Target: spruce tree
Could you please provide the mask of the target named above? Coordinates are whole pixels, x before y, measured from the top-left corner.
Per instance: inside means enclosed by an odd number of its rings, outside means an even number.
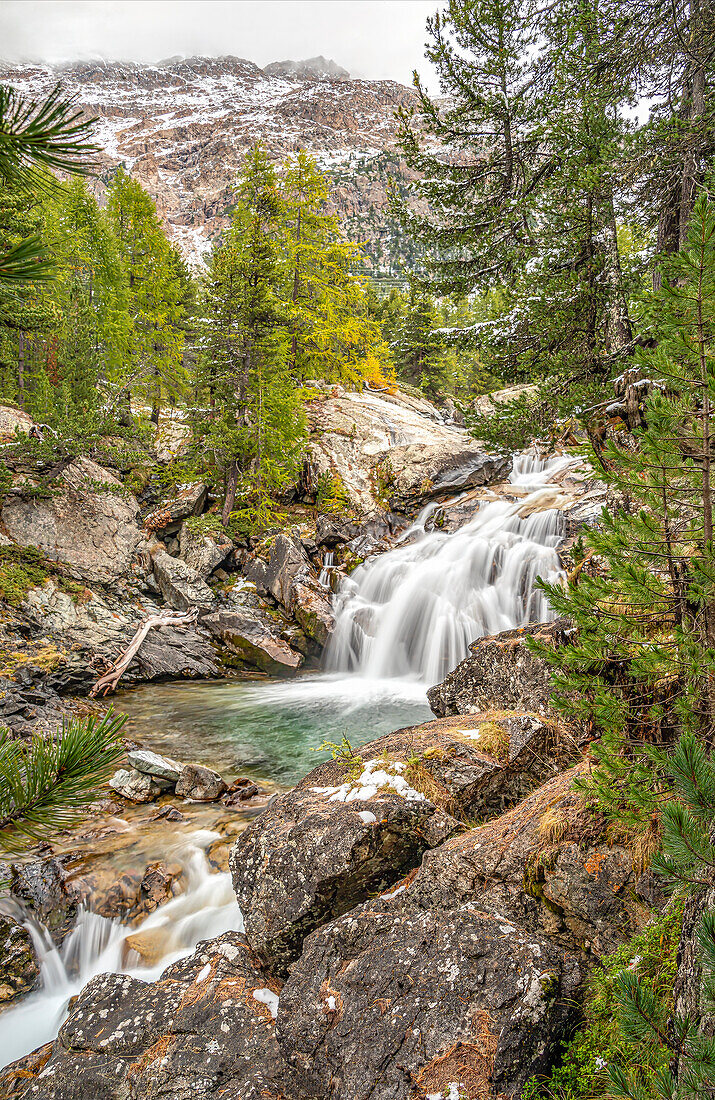
[[[151,421],[158,423],[163,398],[177,399],[188,383],[183,360],[184,342],[183,322],[185,311],[187,274],[181,258],[168,241],[151,198],[139,183],[120,169],[107,190],[107,209],[117,242],[125,279],[129,313],[132,321],[132,329],[127,370],[121,388],[125,407],[130,410],[132,390],[151,404]]]
[[[210,259],[203,306],[205,318],[199,388],[205,398],[206,410],[196,415],[204,456],[213,458],[224,478],[225,488],[222,519],[225,526],[231,519],[244,530],[256,530],[268,526],[275,514],[276,497],[297,474],[305,427],[298,396],[289,369],[291,345],[290,311],[283,295],[286,284],[286,255],[283,247],[285,211],[274,168],[264,150],[256,146],[248,155],[240,180],[230,230]]]
[[[554,610],[574,620],[578,634],[568,646],[541,652],[555,665],[556,701],[565,713],[590,723],[602,740],[593,748],[599,763],[587,787],[601,807],[618,818],[644,822],[658,799],[651,744],[663,744],[682,731],[696,734],[708,745],[715,744],[715,567],[713,544],[713,406],[715,391],[715,207],[704,193],[696,202],[685,248],[667,263],[661,288],[652,300],[651,317],[657,344],[637,354],[636,363],[653,388],[633,443],[610,443],[602,454],[593,456],[594,469],[605,478],[618,505],[604,511],[599,526],[588,531],[584,558],[591,556],[591,564],[566,586],[543,585]]]

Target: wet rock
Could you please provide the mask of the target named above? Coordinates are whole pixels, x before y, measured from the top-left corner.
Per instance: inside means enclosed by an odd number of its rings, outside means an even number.
[[[24,499],[20,485],[5,498],[0,515],[6,533],[19,545],[37,547],[50,560],[67,564],[74,576],[87,582],[108,584],[129,573],[134,552],[142,537],[138,524],[138,504],[111,473],[87,458],[81,457],[71,463],[59,476],[59,485],[48,498]],[[97,489],[98,483],[107,489]]]
[[[30,992],[38,982],[40,971],[30,934],[22,924],[5,914],[0,914],[0,1002],[5,1003]]]
[[[136,770],[146,775],[169,781],[171,783],[176,783],[180,776],[184,765],[176,761],[149,750],[141,749],[134,749],[127,753],[129,764]]]
[[[196,606],[209,609],[215,608],[217,601],[216,596],[195,570],[179,559],[171,557],[166,551],[161,551],[154,556],[154,575],[166,603],[175,610],[184,611]]]
[[[244,916],[248,940],[259,956],[277,974],[283,974],[300,953],[303,938],[314,928],[354,907],[369,895],[389,885],[417,865],[426,848],[440,843],[460,826],[455,819],[438,808],[404,779],[405,764],[397,760],[369,762],[369,756],[342,764],[333,760],[317,767],[290,792],[275,799],[239,838],[230,857],[235,891]]]
[[[412,1100],[416,1097],[446,1095],[448,1084],[457,1083],[460,1094],[472,1097],[516,1097],[529,1077],[544,1071],[574,1017],[573,1001],[583,974],[577,959],[555,948],[547,939],[530,934],[499,914],[486,910],[479,900],[448,911],[427,910],[411,904],[405,893],[371,901],[310,936],[281,993],[276,1031],[281,1049],[298,1077],[301,1100],[317,1097],[327,1100]]]
[[[440,716],[463,714],[485,710],[494,705],[522,709],[546,715],[551,713],[552,684],[550,667],[545,660],[532,654],[525,645],[526,637],[535,637],[555,646],[563,643],[571,626],[564,619],[547,624],[540,624],[479,639],[470,645],[470,655],[440,683],[428,690],[428,700],[433,711]]]
[[[157,780],[151,775],[139,771],[135,768],[119,769],[109,781],[109,786],[124,798],[136,803],[146,803],[154,800],[166,790],[171,788],[172,782]]]
[[[280,637],[280,626],[255,610],[247,607],[239,610],[228,610],[222,609],[204,617],[202,623],[212,634],[220,640],[229,652],[237,657],[244,663],[272,675],[280,675],[296,671],[303,664],[303,656]]]
[[[227,787],[221,776],[209,768],[196,764],[186,764],[182,768],[175,790],[176,795],[185,797],[197,801],[215,801],[226,791]]]
[[[225,559],[233,548],[233,542],[227,535],[216,533],[203,533],[193,530],[184,521],[181,528],[179,539],[180,546],[179,557],[205,581]]]
[[[474,447],[461,449],[457,454],[445,450],[443,446],[412,445],[390,449],[388,457],[389,467],[383,475],[387,485],[386,494],[391,508],[400,512],[411,511],[421,504],[436,497],[447,496],[473,488],[504,480],[510,472],[512,461],[510,456],[490,455]]]
[[[62,858],[51,857],[12,865],[11,892],[36,919],[47,927],[55,943],[60,944],[74,923],[78,902],[68,887]]]
[[[164,1097],[180,1100],[217,1096],[238,1100],[283,1100],[291,1094],[285,1089],[286,1070],[275,1038],[273,1010],[279,987],[262,973],[241,934],[232,931],[199,945],[193,955],[167,968],[157,982],[146,983],[125,975],[105,974],[93,979],[77,998],[46,1063],[30,1076],[22,1100],[125,1100],[129,1097],[154,1100]]]
[[[291,612],[306,634],[321,646],[325,646],[334,628],[334,619],[331,602],[322,586],[314,577],[294,582],[291,594]]]
[[[272,595],[298,623],[309,637],[313,638],[321,646],[325,644],[334,625],[330,599],[324,587],[319,583],[311,563],[299,538],[280,533],[274,541],[266,562],[255,560],[248,570],[248,578],[256,583],[258,590]]]
[[[174,893],[174,884],[176,880],[182,873],[181,865],[175,865],[171,868],[165,861],[158,861],[147,866],[146,870],[140,884],[141,908],[146,913],[152,912],[159,906],[170,900]]]

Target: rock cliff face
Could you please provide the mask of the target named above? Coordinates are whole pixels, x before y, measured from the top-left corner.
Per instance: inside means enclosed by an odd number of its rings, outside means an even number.
[[[207,248],[211,238],[224,226],[233,185],[246,149],[259,140],[279,159],[300,147],[315,155],[333,178],[333,205],[351,236],[367,243],[368,259],[376,270],[390,270],[399,256],[399,242],[392,241],[393,229],[387,225],[387,185],[391,176],[403,184],[408,176],[391,151],[396,131],[394,111],[412,101],[413,92],[394,82],[350,79],[345,70],[321,57],[303,63],[279,62],[263,70],[248,60],[232,57],[173,59],[155,66],[126,63],[83,62],[61,67],[30,66],[2,69],[2,79],[35,96],[48,92],[59,79],[90,115],[99,116],[98,142],[104,149],[101,159],[105,179],[113,167],[122,163],[150,192],[175,241],[188,258],[198,258]]]

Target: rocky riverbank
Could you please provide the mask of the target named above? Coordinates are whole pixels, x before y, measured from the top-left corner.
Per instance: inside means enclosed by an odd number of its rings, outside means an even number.
[[[459,1094],[468,1098],[517,1097],[529,1076],[546,1070],[578,1016],[579,998],[593,963],[639,929],[664,902],[656,879],[584,804],[572,781],[590,768],[581,732],[558,725],[545,707],[496,709],[502,680],[488,654],[515,639],[485,640],[464,663],[481,665],[480,693],[468,706],[464,680],[459,713],[399,731],[318,766],[292,790],[278,796],[239,833],[230,855],[233,884],[245,921],[245,932],[230,931],[201,945],[150,984],[119,973],[93,978],[73,1005],[56,1041],[4,1072],[0,1096],[65,1100],[208,1096],[289,1100],[422,1100]],[[547,666],[532,666],[529,684],[546,683]],[[492,709],[484,710],[481,693],[492,691]]]

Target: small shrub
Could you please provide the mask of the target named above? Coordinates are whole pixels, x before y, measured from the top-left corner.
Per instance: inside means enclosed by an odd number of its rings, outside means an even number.
[[[319,476],[316,486],[316,506],[322,512],[337,515],[347,515],[350,510],[350,501],[347,491],[338,471],[326,471]]]

